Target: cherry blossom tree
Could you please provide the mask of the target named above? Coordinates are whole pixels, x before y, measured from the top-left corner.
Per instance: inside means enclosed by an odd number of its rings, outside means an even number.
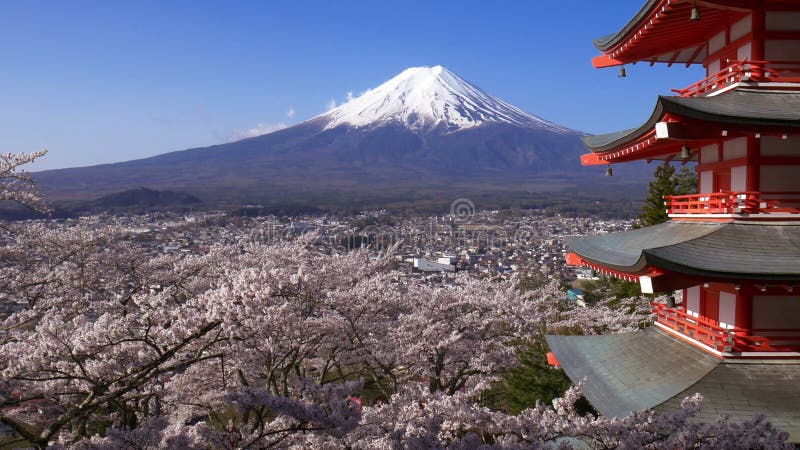
[[[701,399],[691,396],[678,414],[641,412],[624,419],[577,415],[574,406],[581,388],[572,388],[550,405],[540,404],[515,416],[487,408],[480,398],[516,361],[515,346],[554,331],[586,334],[629,331],[641,327],[648,314],[646,305],[634,301],[622,309],[603,302],[590,309],[570,306],[555,283],[522,290],[518,280],[479,280],[460,275],[445,288],[418,284],[393,269],[391,250],[375,261],[364,250],[342,253],[320,251],[313,235],[271,245],[246,242],[211,248],[205,255],[151,255],[122,229],[77,224],[53,228],[43,225],[18,226],[0,253],[0,295],[22,307],[0,321],[0,424],[34,447],[101,449],[132,448],[564,448],[579,444],[595,448],[786,448],[786,436],[758,416],[742,424],[721,420],[710,425],[694,421]],[[30,203],[37,197],[27,194],[9,198]]]
[[[28,164],[45,155],[47,151],[44,150],[28,154],[22,153],[4,153],[0,154],[0,202],[5,201],[12,201],[42,212],[46,212],[49,210],[43,200],[37,185],[29,174],[19,169],[23,165]]]

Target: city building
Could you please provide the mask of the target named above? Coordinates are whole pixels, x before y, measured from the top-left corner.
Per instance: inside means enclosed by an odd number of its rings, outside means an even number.
[[[551,336],[547,338],[559,364],[574,382],[586,379],[585,395],[602,414],[622,417],[640,409],[676,410],[684,397],[699,392],[706,398],[700,420],[712,421],[723,413],[741,421],[763,411],[775,426],[789,432],[791,443],[800,441],[800,188],[800,2],[781,0],[712,0],[707,1],[651,0],[618,32],[594,41],[601,54],[593,59],[594,67],[620,67],[620,76],[625,76],[625,63],[703,64],[707,77],[686,88],[675,90],[676,96],[659,96],[650,119],[637,128],[585,139],[589,152],[581,158],[582,164],[603,166],[612,175],[611,165],[637,160],[695,163],[699,181],[696,194],[665,198],[669,222],[641,229],[569,240],[568,264],[587,267],[604,274],[640,283],[643,293],[677,293],[667,303],[654,305],[655,326],[633,333],[604,336]]]
[[[455,272],[455,266],[451,264],[446,263],[436,262],[430,261],[423,258],[413,258],[413,270],[420,272]]]

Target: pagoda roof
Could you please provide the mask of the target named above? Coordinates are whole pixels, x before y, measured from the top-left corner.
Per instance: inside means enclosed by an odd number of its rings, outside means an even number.
[[[609,152],[641,139],[649,134],[653,134],[656,123],[664,121],[666,115],[698,121],[714,123],[722,125],[773,128],[800,128],[800,91],[778,91],[741,88],[713,96],[700,97],[659,96],[650,118],[641,126],[611,133],[584,137],[584,143],[594,153]],[[697,136],[697,138],[707,138],[712,136]]]
[[[727,362],[723,361],[698,382],[655,408],[658,411],[678,412],[682,399],[695,393],[703,395],[703,407],[698,416],[700,420],[707,423],[715,420],[720,416],[726,415],[733,421],[740,422],[750,419],[759,412],[765,413],[771,424],[790,434],[789,442],[797,444],[800,440],[800,416],[797,411],[800,400],[800,391],[797,387],[800,382],[800,362],[796,361],[780,363],[747,362],[743,361]]]
[[[607,67],[642,61],[687,64],[702,63],[706,56],[706,45],[709,38],[755,10],[774,10],[797,11],[800,6],[793,0],[709,0],[697,1],[675,0],[648,0],[636,14],[617,32],[595,39],[593,45],[604,54],[593,58],[594,67]],[[693,7],[698,7],[702,18],[698,21],[690,21],[691,11]]]
[[[581,336],[546,336],[547,341],[559,364],[570,378],[576,382],[586,378],[583,394],[601,414],[611,417],[625,417],[636,411],[650,409],[667,401],[700,380],[719,364],[719,359],[697,348],[682,343],[653,327],[635,332],[609,335]]]
[[[725,414],[737,422],[749,419],[762,411],[774,426],[790,433],[789,442],[800,442],[800,417],[797,413],[797,406],[800,402],[800,362],[796,361],[730,360],[719,359],[691,345],[681,342],[655,327],[635,332],[612,335],[588,336],[547,336],[547,341],[564,371],[575,383],[585,378],[584,395],[600,413],[610,417],[625,417],[636,411],[651,409],[659,411],[677,411],[683,399],[697,392],[704,396],[703,406],[697,418],[708,424]]]
[[[599,266],[630,274],[643,274],[650,266],[686,275],[727,279],[789,281],[800,279],[800,224],[781,222],[717,222],[671,221],[665,223],[630,231],[587,237],[568,238],[567,245],[583,259]]]
[[[638,26],[643,20],[649,16],[656,6],[663,2],[661,0],[648,0],[636,14],[627,22],[623,28],[615,33],[613,33],[594,39],[593,43],[596,48],[601,51],[606,51],[612,49],[616,43],[617,44],[628,34]]]

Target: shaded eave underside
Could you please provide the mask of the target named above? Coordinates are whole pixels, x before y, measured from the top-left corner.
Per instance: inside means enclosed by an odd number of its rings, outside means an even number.
[[[629,274],[644,274],[650,266],[690,276],[720,279],[762,281],[796,281],[800,279],[800,224],[744,223],[712,223],[672,221],[665,223],[630,231],[587,237],[569,238],[567,244],[581,258],[598,266]]]
[[[622,40],[622,38],[631,32],[634,28],[639,26],[640,22],[652,12],[656,5],[660,4],[663,0],[648,0],[631,20],[627,22],[623,28],[617,32],[594,39],[593,42],[594,46],[599,50],[604,52],[611,49]]]
[[[800,92],[772,91],[749,89],[739,89],[734,91],[708,97],[693,97],[659,96],[655,107],[649,119],[639,127],[611,133],[584,137],[584,144],[594,153],[610,152],[639,139],[653,131],[655,124],[661,121],[667,113],[699,121],[728,125],[775,128],[800,128]]]
[[[683,2],[672,0],[649,0],[639,12],[618,32],[594,40],[594,46],[604,54],[593,59],[594,67],[605,67],[642,61],[691,64],[702,63],[706,56],[706,43],[709,37],[717,33],[731,23],[746,15],[744,11],[733,11],[727,8],[701,6],[702,16],[701,23],[689,20],[691,10],[695,3]]]
[[[799,10],[800,4],[789,0],[704,0],[692,1],[670,0],[648,0],[635,16],[618,32],[593,40],[595,47],[604,53],[593,61],[595,67],[605,67],[641,61],[694,64],[704,61],[707,40],[730,24],[740,20],[754,9],[777,10]],[[698,21],[690,21],[691,9],[696,6],[700,9],[702,19]]]

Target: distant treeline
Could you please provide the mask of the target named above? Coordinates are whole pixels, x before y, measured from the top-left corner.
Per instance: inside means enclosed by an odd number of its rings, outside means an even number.
[[[179,205],[151,205],[133,204],[129,206],[105,206],[94,204],[59,204],[51,205],[52,211],[46,214],[12,205],[0,206],[0,220],[13,221],[48,218],[63,219],[95,214],[139,214],[151,212],[163,212],[186,213],[192,211],[226,211],[230,216],[249,217],[270,216],[289,217],[328,214],[347,217],[354,216],[364,210],[386,210],[396,217],[422,215],[441,215],[449,213],[450,199],[437,200],[426,199],[417,201],[407,201],[384,204],[370,203],[366,205],[338,206],[334,205],[318,206],[299,203],[290,203],[266,205],[218,204],[195,203]],[[528,199],[488,198],[477,198],[473,200],[477,211],[486,210],[516,211],[525,210],[543,210],[546,215],[559,214],[570,217],[633,218],[640,212],[642,201],[630,199],[607,199],[576,197],[571,197],[563,195],[543,195]]]

